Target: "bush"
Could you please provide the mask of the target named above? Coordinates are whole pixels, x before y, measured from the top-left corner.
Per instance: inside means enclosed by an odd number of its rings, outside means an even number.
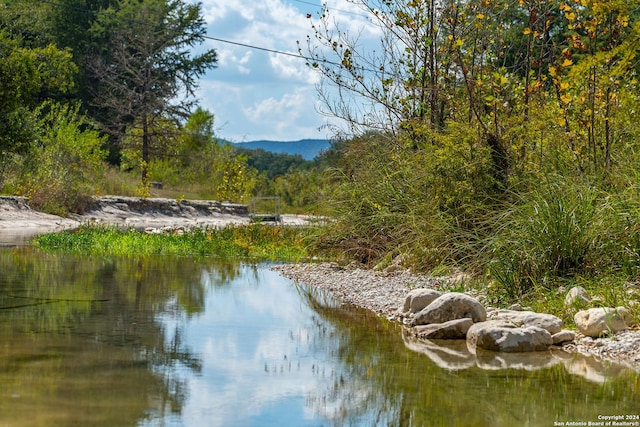
[[[42,211],[60,215],[64,215],[70,212],[82,212],[88,199],[97,191],[95,184],[105,168],[103,161],[107,153],[101,149],[103,141],[98,132],[89,127],[84,117],[78,114],[78,107],[71,107],[55,104],[46,103],[38,110],[39,118],[37,132],[38,138],[37,143],[23,159],[21,172],[16,189],[19,194],[29,197],[31,206]]]
[[[489,153],[463,124],[453,124],[447,133],[428,132],[421,143],[413,146],[392,135],[370,134],[345,142],[338,165],[334,171],[336,187],[332,195],[332,201],[337,213],[337,221],[324,245],[337,245],[356,260],[370,264],[377,264],[382,258],[389,260],[398,255],[407,255],[413,267],[419,270],[430,270],[445,262],[453,266],[467,263],[479,240],[479,235],[486,223],[480,219],[487,215],[487,209],[492,203],[492,193],[495,186],[492,178]]]

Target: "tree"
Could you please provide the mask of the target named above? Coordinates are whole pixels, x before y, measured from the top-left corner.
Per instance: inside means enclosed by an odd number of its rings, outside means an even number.
[[[95,101],[103,113],[100,120],[105,129],[121,143],[125,134],[139,135],[138,144],[141,154],[142,182],[146,182],[152,147],[158,136],[154,130],[162,127],[156,125],[166,119],[180,120],[186,117],[195,103],[193,99],[198,77],[217,64],[217,56],[215,50],[207,50],[200,54],[192,54],[191,49],[203,42],[206,31],[200,4],[186,4],[181,0],[122,0],[118,6],[102,10],[91,30],[93,37],[101,42],[97,47],[103,51],[96,51],[91,66],[92,77],[96,82]]]
[[[381,35],[379,46],[374,49],[363,47],[358,38],[342,30],[330,17],[330,11],[324,10],[317,23],[312,22],[314,37],[307,40],[309,54],[313,59],[310,65],[319,70],[324,80],[337,89],[339,96],[331,99],[327,92],[321,93],[330,113],[346,120],[355,134],[374,129],[391,135],[390,142],[400,148],[413,150],[437,148],[437,140],[451,123],[459,123],[476,131],[479,144],[489,148],[494,170],[493,177],[500,188],[505,185],[509,163],[495,109],[506,103],[493,94],[502,91],[506,97],[509,80],[500,73],[493,73],[490,66],[496,63],[495,47],[498,42],[499,16],[489,19],[489,9],[494,7],[498,10],[504,6],[492,6],[492,2],[463,2],[427,0],[396,2],[381,0],[350,0],[366,12]],[[369,105],[368,111],[355,111],[354,106]]]
[[[27,48],[22,46],[20,38],[15,38],[0,29],[0,179],[5,165],[11,155],[24,152],[29,148],[34,139],[33,127],[35,118],[32,113],[44,100],[54,95],[68,92],[73,87],[73,78],[76,68],[71,61],[71,56],[69,52],[57,49],[53,44],[42,48]]]

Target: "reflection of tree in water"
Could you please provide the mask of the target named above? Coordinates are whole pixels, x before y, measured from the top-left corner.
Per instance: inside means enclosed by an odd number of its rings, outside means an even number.
[[[390,425],[395,417],[393,405],[389,405],[384,394],[371,385],[371,379],[374,370],[380,368],[378,347],[379,343],[371,339],[371,331],[367,331],[362,326],[372,316],[369,312],[339,303],[328,294],[310,287],[299,287],[300,293],[307,305],[321,317],[315,321],[319,341],[315,344],[325,348],[329,352],[343,362],[343,369],[331,372],[331,386],[325,392],[308,397],[307,404],[337,425]],[[374,318],[370,328],[374,330],[385,326]],[[327,322],[331,324],[328,329]]]
[[[406,349],[402,337],[402,328],[398,325],[381,319],[369,312],[346,305],[340,305],[323,293],[309,288],[301,288],[301,293],[309,307],[321,316],[316,323],[319,343],[340,359],[342,369],[333,374],[331,386],[323,392],[309,398],[308,404],[319,412],[329,417],[335,425],[382,425],[386,426],[461,425],[469,426],[506,425],[550,425],[556,420],[597,419],[598,414],[606,410],[624,413],[637,409],[637,393],[640,375],[631,371],[602,385],[582,380],[571,375],[560,365],[534,371],[511,369],[488,371],[474,366],[459,370],[440,369],[427,356]],[[331,325],[326,334],[327,322]]]
[[[203,275],[215,275],[218,279],[231,280],[241,271],[239,263],[209,259],[196,260],[172,258],[85,258],[45,254],[29,248],[0,252],[0,340],[6,344],[0,351],[0,365],[9,367],[0,374],[0,382],[9,394],[32,396],[27,405],[41,409],[41,413],[51,413],[52,419],[61,405],[68,405],[67,398],[74,402],[73,420],[82,419],[83,409],[87,412],[87,425],[132,425],[141,419],[158,417],[180,412],[187,398],[186,384],[176,372],[183,368],[198,372],[203,368],[201,361],[184,342],[182,328],[167,329],[159,317],[168,312],[190,317],[203,311],[208,287]],[[0,403],[0,411],[7,420],[20,419],[22,411],[28,410],[17,401],[10,405]]]

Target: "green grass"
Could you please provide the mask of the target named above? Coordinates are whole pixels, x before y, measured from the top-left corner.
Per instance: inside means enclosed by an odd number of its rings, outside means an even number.
[[[66,231],[39,236],[34,239],[34,245],[44,250],[90,255],[135,256],[213,256],[227,258],[241,258],[257,260],[297,261],[307,259],[314,255],[310,251],[311,243],[318,230],[314,228],[302,228],[254,224],[246,226],[231,226],[219,229],[211,228],[189,230],[184,233],[148,234],[131,229],[122,229],[112,226],[104,226],[86,225],[74,230]]]

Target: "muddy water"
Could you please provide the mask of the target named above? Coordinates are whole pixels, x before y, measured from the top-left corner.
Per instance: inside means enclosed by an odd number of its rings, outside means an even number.
[[[462,343],[419,343],[404,337],[399,326],[380,320],[363,311],[341,306],[328,296],[297,286],[263,266],[211,259],[159,258],[84,258],[44,254],[27,246],[0,249],[0,426],[286,426],[379,425],[418,426],[548,426],[579,422],[596,422],[603,416],[640,414],[640,374],[623,367],[556,352],[523,357],[495,354],[470,355]]]

